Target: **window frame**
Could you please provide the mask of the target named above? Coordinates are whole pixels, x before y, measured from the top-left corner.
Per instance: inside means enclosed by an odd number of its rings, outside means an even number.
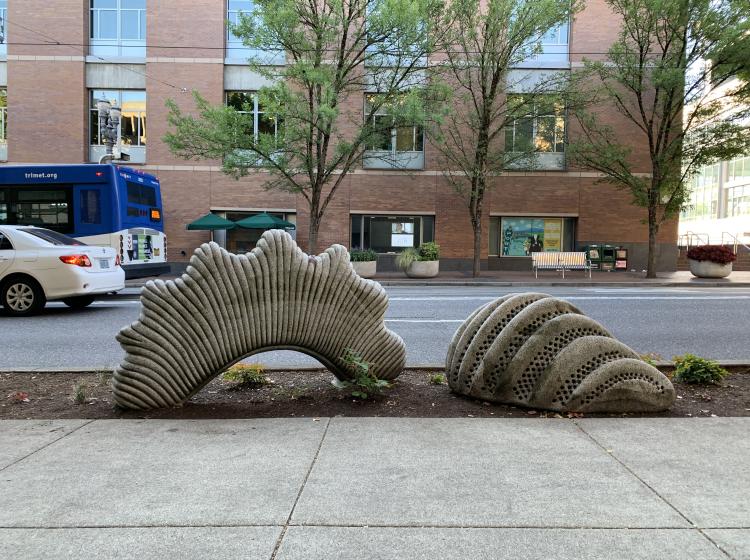
[[[144,111],[133,111],[137,116],[137,129],[135,132],[136,143],[127,143],[123,142],[120,145],[124,147],[147,148],[147,90],[117,89],[99,89],[89,88],[89,146],[105,146],[101,141],[101,137],[98,130],[99,126],[99,117],[96,103],[100,98],[95,98],[95,92],[112,93],[117,93],[116,105],[122,110],[123,108],[123,93],[143,93]],[[121,116],[118,133],[122,142],[122,121],[127,117]],[[94,143],[94,122],[96,122],[96,133],[97,141]],[[111,101],[111,98],[106,98]]]
[[[260,132],[259,124],[262,117],[266,112],[261,109],[257,90],[225,90],[225,106],[233,108],[237,112],[241,114],[252,114],[253,118],[253,141],[257,144]],[[229,97],[233,94],[239,94],[252,99],[253,107],[252,111],[240,109],[229,103]],[[278,142],[279,128],[278,118],[273,117],[274,129],[274,139]]]
[[[144,58],[146,53],[147,27],[147,0],[144,0],[144,8],[131,8],[122,6],[124,0],[114,0],[116,7],[112,8],[95,7],[96,0],[89,0],[89,52],[93,55],[103,55],[130,58]],[[116,37],[94,37],[95,33],[100,33],[102,12],[115,12]],[[123,36],[123,15],[127,12],[133,12],[137,13],[138,29],[138,38],[127,38]],[[116,49],[116,54],[111,53],[111,49]]]

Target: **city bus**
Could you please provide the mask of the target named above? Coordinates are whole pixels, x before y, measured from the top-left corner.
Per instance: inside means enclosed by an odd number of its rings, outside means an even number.
[[[86,244],[114,247],[128,278],[158,275],[169,271],[167,260],[167,241],[164,232],[159,180],[155,176],[130,168],[109,164],[102,165],[80,164],[76,165],[16,165],[0,166],[0,224],[40,226],[66,234]]]

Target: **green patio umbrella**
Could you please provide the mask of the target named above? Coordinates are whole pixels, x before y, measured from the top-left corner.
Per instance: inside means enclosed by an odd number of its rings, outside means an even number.
[[[211,232],[211,241],[213,241],[213,230],[228,230],[237,227],[235,223],[222,217],[212,213],[209,213],[197,219],[186,226],[186,230],[207,230]]]
[[[237,226],[248,229],[261,229],[265,230],[272,229],[294,229],[297,227],[292,223],[271,215],[266,212],[263,212],[235,222]]]

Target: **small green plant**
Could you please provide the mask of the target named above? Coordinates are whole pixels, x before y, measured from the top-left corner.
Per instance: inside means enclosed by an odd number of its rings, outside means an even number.
[[[376,261],[378,257],[377,252],[371,249],[361,250],[355,249],[350,251],[350,262],[367,262]]]
[[[102,370],[97,372],[97,381],[100,386],[108,386],[112,378],[112,371],[106,370]]]
[[[719,384],[722,380],[729,372],[723,368],[715,361],[706,359],[690,354],[674,357],[675,366],[674,379],[683,383],[702,384]]]
[[[360,399],[365,399],[381,395],[386,390],[391,386],[388,381],[377,378],[370,370],[372,364],[364,360],[359,353],[351,349],[346,349],[344,356],[342,358],[353,373],[352,379],[338,382],[337,387],[344,389],[350,389],[353,397]]]
[[[656,366],[657,362],[662,360],[662,356],[660,354],[652,352],[648,352],[650,353],[641,354],[640,357],[642,360],[652,366]]]
[[[440,246],[433,242],[427,242],[421,244],[419,248],[419,261],[432,261],[439,260]]]
[[[412,263],[419,260],[419,254],[417,250],[413,248],[407,248],[399,253],[396,257],[396,263],[397,267],[403,270],[407,270]]]
[[[265,374],[265,367],[261,364],[236,364],[225,372],[222,376],[224,380],[235,382],[238,386],[247,387],[260,386],[268,384],[269,380]]]
[[[430,377],[430,383],[436,385],[441,385],[446,383],[446,379],[444,375],[442,374],[435,374]]]
[[[80,380],[73,386],[73,400],[75,404],[80,405],[85,403],[87,399],[87,387],[84,381]]]

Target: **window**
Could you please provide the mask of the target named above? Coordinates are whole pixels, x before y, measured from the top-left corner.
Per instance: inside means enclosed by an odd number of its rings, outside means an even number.
[[[6,200],[6,194],[4,190],[0,190],[0,224],[8,224],[8,204]]]
[[[85,224],[97,224],[101,223],[101,212],[100,191],[95,189],[83,189],[80,193],[81,222]]]
[[[399,252],[408,247],[418,247],[421,243],[434,241],[434,216],[379,216],[351,215],[351,248],[356,249],[372,249],[380,253]]]
[[[541,47],[541,51],[528,58],[519,65],[523,67],[560,67],[561,63],[567,63],[569,60],[569,23],[567,22],[556,27],[552,28],[535,41],[531,41],[527,48],[530,53],[535,47]]]
[[[86,244],[73,238],[48,229],[40,228],[24,228],[19,231],[32,235],[53,245],[60,246],[86,246]]]
[[[505,143],[507,152],[563,152],[565,137],[565,117],[563,104],[552,97],[530,102],[520,95],[513,95],[508,98],[509,105],[518,107],[519,116],[506,128]]]
[[[728,189],[728,216],[750,216],[750,184],[743,186],[735,187]]]
[[[71,231],[72,227],[71,212],[68,190],[58,190],[19,189],[17,193],[16,214],[16,223],[20,225],[38,225],[64,232]]]
[[[279,130],[279,124],[276,118],[267,116],[259,102],[256,92],[242,91],[226,91],[226,102],[227,106],[231,107],[241,114],[247,116],[243,123],[243,136],[245,136],[253,142],[257,142],[260,134],[272,135],[277,138]],[[237,143],[240,148],[245,139],[238,139]]]
[[[750,183],[750,156],[738,158],[728,161],[728,173],[727,182],[731,184],[737,183],[741,184]]]
[[[121,142],[123,146],[146,146],[146,92],[131,90],[91,90],[90,105],[90,145],[104,145],[99,135],[99,114],[96,106],[97,100],[106,99],[114,106],[120,107],[122,111],[120,127]]]
[[[92,55],[124,57],[145,57],[146,23],[146,0],[91,0],[90,7],[90,50]]]
[[[514,256],[527,256],[534,252],[556,252],[573,250],[575,243],[575,218],[544,217],[493,217],[490,221],[490,240],[489,255]]]
[[[390,168],[421,169],[424,165],[424,133],[422,127],[417,125],[395,126],[394,118],[389,112],[387,106],[383,105],[372,115],[370,105],[375,99],[375,94],[370,94],[365,97],[365,118],[372,118],[370,122],[373,138],[367,147],[367,152],[365,156],[364,166],[372,168]]]
[[[1,233],[0,234],[0,251],[11,250],[13,250],[13,247],[9,239],[6,237]]]
[[[127,194],[128,204],[135,204],[152,207],[156,206],[156,196],[155,189],[151,187],[137,183],[127,182]]]
[[[7,56],[7,33],[8,29],[7,12],[7,0],[0,0],[0,56]]]
[[[0,89],[0,144],[7,143],[7,89]]]
[[[264,51],[245,46],[241,38],[233,34],[230,29],[229,24],[238,25],[240,21],[240,14],[247,16],[251,15],[254,9],[254,4],[252,0],[227,0],[227,19],[228,23],[227,27],[226,44],[226,58],[231,59],[240,60],[244,63],[250,58],[259,59],[264,64],[284,64],[285,60],[285,54],[283,50],[276,50]]]
[[[721,163],[717,163],[702,168],[692,179],[692,185],[686,209],[681,214],[682,220],[693,220],[713,218],[718,218],[719,179],[720,180]]]

